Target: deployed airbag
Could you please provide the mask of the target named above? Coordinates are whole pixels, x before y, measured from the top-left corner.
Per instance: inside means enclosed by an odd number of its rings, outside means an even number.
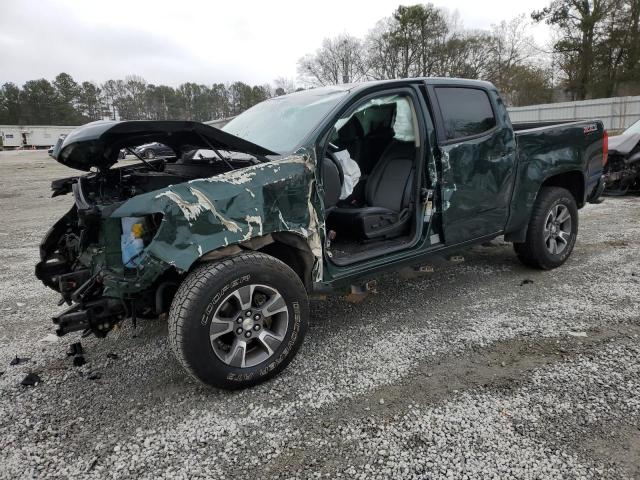
[[[361,176],[361,171],[356,161],[352,159],[348,151],[349,150],[341,150],[334,154],[341,166],[344,178],[342,185],[340,196],[340,200],[347,198],[353,191]]]

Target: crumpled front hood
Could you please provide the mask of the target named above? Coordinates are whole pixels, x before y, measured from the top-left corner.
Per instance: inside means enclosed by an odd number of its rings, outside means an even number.
[[[168,146],[179,155],[183,151],[201,148],[215,148],[221,150],[239,152],[262,156],[278,154],[214,127],[197,122],[185,121],[97,121],[85,125],[73,131],[61,142],[56,145],[52,154],[57,161],[72,168],[87,171],[92,167],[107,169],[118,161],[118,153],[122,148],[135,146],[145,143],[158,142]]]

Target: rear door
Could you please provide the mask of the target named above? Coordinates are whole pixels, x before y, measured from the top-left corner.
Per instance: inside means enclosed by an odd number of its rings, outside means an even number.
[[[438,112],[437,116],[438,150],[442,171],[442,205],[445,243],[451,245],[502,232],[508,217],[510,201],[515,172],[515,137],[503,103],[496,91],[487,88],[446,84],[440,85],[429,85],[429,94]]]

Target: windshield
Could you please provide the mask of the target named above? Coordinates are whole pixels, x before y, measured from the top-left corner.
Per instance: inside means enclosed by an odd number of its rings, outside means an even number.
[[[334,107],[347,95],[347,90],[331,87],[325,87],[291,94],[273,98],[258,104],[241,114],[223,127],[222,130],[270,150],[280,153],[288,153],[293,151],[308,133],[312,131],[330,111]]]
[[[623,132],[625,134],[627,134],[640,133],[640,120],[638,120]]]

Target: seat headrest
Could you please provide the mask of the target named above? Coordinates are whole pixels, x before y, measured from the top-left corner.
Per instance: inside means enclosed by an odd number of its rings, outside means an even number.
[[[353,116],[338,130],[338,139],[342,146],[344,146],[356,140],[361,139],[364,135],[364,131],[362,126],[360,122],[357,117]]]

